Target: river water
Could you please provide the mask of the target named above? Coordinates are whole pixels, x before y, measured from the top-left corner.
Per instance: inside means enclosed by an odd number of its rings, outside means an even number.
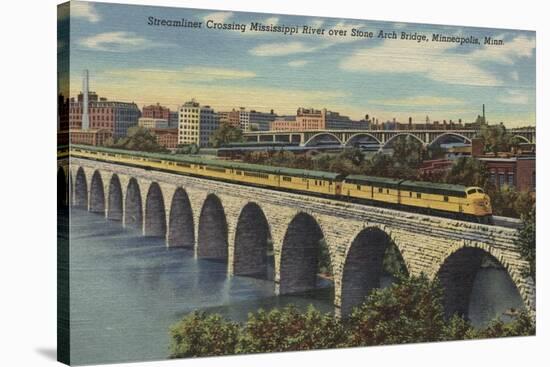
[[[332,290],[328,288],[320,289],[305,294],[288,296],[274,296],[274,282],[246,277],[226,277],[226,263],[195,259],[192,251],[179,248],[166,248],[164,239],[143,237],[135,230],[123,229],[120,223],[107,221],[103,216],[72,208],[71,213],[70,255],[71,319],[71,363],[76,364],[86,364],[167,359],[169,355],[169,327],[188,313],[196,309],[219,313],[238,322],[246,320],[247,314],[260,308],[269,309],[291,303],[305,309],[309,303],[326,312],[332,311]],[[502,269],[484,268],[479,271],[475,282],[470,309],[470,317],[474,324],[481,325],[510,307],[520,307],[522,302],[513,284]]]

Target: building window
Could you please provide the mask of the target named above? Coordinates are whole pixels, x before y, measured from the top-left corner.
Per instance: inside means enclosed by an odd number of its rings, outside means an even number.
[[[508,185],[509,187],[513,187],[515,186],[514,181],[514,174],[512,173],[508,173]]]
[[[503,185],[504,187],[505,181],[505,175],[502,171],[500,174],[499,172],[499,186],[501,189]]]
[[[496,175],[495,171],[491,171],[490,174],[490,178],[489,176],[490,183],[494,185],[495,187],[497,183],[496,182]]]

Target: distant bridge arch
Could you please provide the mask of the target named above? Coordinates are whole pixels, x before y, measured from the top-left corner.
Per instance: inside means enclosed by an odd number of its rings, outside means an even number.
[[[439,135],[429,142],[428,145],[431,146],[433,145],[444,138],[449,137],[455,137],[460,139],[465,142],[467,142],[471,144],[472,139],[462,134],[454,132],[446,132]]]
[[[383,149],[386,148],[391,145],[391,143],[395,141],[396,139],[406,137],[411,137],[415,139],[419,142],[424,146],[425,142],[415,134],[406,132],[402,133],[398,133],[392,136],[386,141],[384,143],[382,147]]]
[[[327,138],[331,139],[334,144],[342,145],[343,144],[339,137],[336,135],[332,133],[328,132],[320,132],[310,137],[304,144],[304,146],[311,146],[318,145],[315,143],[318,143],[320,139],[324,137]]]
[[[345,142],[345,146],[349,147],[354,145],[356,142],[360,141],[360,138],[365,137],[371,138],[375,142],[379,144],[383,144],[382,143],[377,137],[372,134],[365,132],[363,133],[358,133],[354,134],[348,138],[349,139]]]
[[[529,144],[533,143],[526,137],[521,135],[513,135],[513,139],[514,138],[521,140],[525,143]]]

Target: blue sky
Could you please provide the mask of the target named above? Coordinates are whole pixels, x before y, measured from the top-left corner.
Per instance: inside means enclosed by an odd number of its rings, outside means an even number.
[[[432,120],[474,120],[485,102],[489,121],[494,123],[502,121],[508,126],[534,125],[535,121],[535,33],[527,31],[442,26],[357,20],[231,12],[94,3],[73,2],[71,8],[71,96],[80,92],[82,69],[89,69],[91,89],[110,99],[135,101],[139,106],[159,102],[173,108],[192,98],[221,110],[242,106],[263,111],[272,109],[281,114],[292,114],[300,106],[332,109],[355,119],[368,114],[384,121],[394,118],[405,122],[410,115],[417,122],[424,121],[427,114]],[[338,37],[300,34],[291,36],[264,32],[260,33],[205,29],[204,21],[208,19],[224,23],[241,23],[260,22],[266,24],[308,26],[319,28],[347,30],[347,37]],[[503,46],[461,45],[445,43],[377,39],[376,35],[381,30],[388,32],[416,32],[429,35],[436,33],[483,38],[487,36],[504,40]],[[147,26],[148,16],[165,19],[185,19],[203,22],[202,29]],[[375,38],[369,39],[349,36],[352,28],[374,32]]]

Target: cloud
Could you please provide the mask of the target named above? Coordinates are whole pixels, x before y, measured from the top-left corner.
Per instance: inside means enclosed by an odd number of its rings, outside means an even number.
[[[486,46],[467,55],[475,60],[483,60],[501,64],[505,64],[509,65],[513,64],[517,58],[528,58],[533,57],[536,46],[536,41],[534,37],[528,37],[524,35],[520,35],[508,41],[505,41],[503,46]],[[495,39],[501,39],[505,38],[503,34],[499,36],[495,37]]]
[[[357,50],[350,56],[343,59],[340,64],[340,68],[346,71],[357,72],[386,73],[416,73],[421,74],[432,80],[454,84],[462,84],[492,86],[499,85],[500,81],[492,74],[487,72],[474,64],[467,57],[446,52],[456,46],[444,43],[412,44],[408,41],[400,40],[387,40],[379,46]]]
[[[88,49],[100,51],[117,52],[122,52],[137,51],[155,47],[160,47],[161,45],[145,38],[138,36],[131,32],[118,31],[116,32],[107,32],[83,38],[78,41],[78,44],[83,47]],[[167,46],[165,43],[161,46]]]
[[[249,51],[252,55],[259,56],[283,56],[292,54],[303,53],[307,53],[315,51],[320,48],[319,46],[309,45],[303,42],[295,41],[293,42],[288,42],[272,43],[262,44],[253,48]]]
[[[298,67],[302,67],[309,63],[309,61],[305,60],[294,60],[294,61],[287,62],[289,66],[297,68]]]
[[[93,23],[96,23],[100,21],[100,16],[92,4],[88,2],[82,2],[78,1],[76,2],[71,2],[70,9],[70,16],[72,17],[81,18]]]
[[[96,76],[99,81],[105,81],[117,79],[126,80],[130,82],[143,81],[146,83],[158,83],[205,82],[227,80],[249,79],[256,77],[255,73],[250,71],[228,68],[222,68],[202,66],[190,66],[180,69],[150,69],[140,68],[114,69],[103,72]]]
[[[510,75],[511,79],[513,79],[515,81],[519,81],[519,73],[516,71],[512,71]]]
[[[112,100],[133,101],[141,105],[158,102],[172,108],[176,108],[186,101],[195,98],[202,104],[210,105],[218,111],[230,109],[239,106],[243,106],[261,111],[268,111],[274,108],[276,113],[283,114],[294,113],[299,106],[328,106],[338,100],[346,100],[349,96],[348,92],[334,89],[329,90],[291,89],[284,87],[278,88],[261,85],[245,85],[217,83],[203,83],[195,78],[195,74],[182,72],[186,70],[194,72],[200,70],[199,66],[175,70],[145,69],[117,69],[106,71],[96,74],[92,72],[90,76],[93,87],[100,95]],[[76,73],[72,76],[71,85],[77,89],[70,91],[74,95],[79,92],[78,88],[81,84],[81,76]],[[235,73],[231,70],[230,75],[250,76],[248,72],[242,71]],[[216,72],[223,79],[228,72]]]
[[[277,42],[260,44],[249,51],[252,55],[259,56],[283,56],[293,54],[306,53],[319,51],[330,47],[337,44],[355,42],[361,40],[361,37],[351,37],[350,35],[353,28],[359,29],[361,28],[365,29],[366,25],[358,23],[350,23],[342,21],[335,24],[325,24],[325,21],[321,19],[313,19],[307,23],[308,27],[319,29],[324,27],[325,31],[322,35],[314,35],[301,33],[303,28],[300,26],[300,31],[291,37],[298,39],[300,41],[279,43]],[[337,36],[329,34],[329,30],[337,30],[346,32],[346,36]],[[245,32],[244,34],[257,35],[270,33],[266,32]],[[308,42],[303,42],[306,38]]]
[[[516,104],[525,105],[529,103],[529,98],[527,94],[525,92],[517,90],[507,90],[507,94],[498,98],[498,101],[508,104]]]
[[[271,17],[264,20],[263,23],[264,24],[271,25],[269,24],[277,25],[279,21],[279,18],[277,17]]]
[[[217,23],[224,23],[228,20],[233,16],[233,12],[215,12],[208,14],[202,18],[205,22],[211,20]]]
[[[369,104],[381,105],[386,106],[429,106],[427,107],[440,106],[461,105],[465,103],[463,100],[458,99],[449,97],[429,96],[416,96],[412,97],[409,97],[398,99],[370,100]]]
[[[532,57],[535,46],[535,40],[524,36],[519,36],[509,41],[505,42],[504,46],[487,46],[467,54],[453,52],[458,46],[454,44],[433,42],[420,44],[402,40],[388,40],[375,47],[358,49],[350,56],[343,59],[340,64],[340,68],[346,71],[380,73],[416,73],[436,81],[452,84],[482,86],[498,86],[503,84],[502,80],[495,74],[482,66],[489,62],[509,65],[514,64],[517,58]]]

